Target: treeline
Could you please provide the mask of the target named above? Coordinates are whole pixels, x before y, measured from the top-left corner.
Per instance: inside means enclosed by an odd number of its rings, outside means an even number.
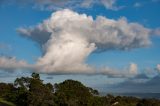
[[[40,78],[39,74],[35,73],[32,73],[31,77],[24,77],[18,78],[12,83],[6,84],[8,83],[0,83],[0,99],[2,99],[6,101],[11,102],[17,106],[160,106],[160,100],[154,99],[140,99],[132,97],[123,97],[119,96],[115,97],[111,95],[101,96],[100,97],[98,91],[88,87],[86,87],[80,82],[72,80],[67,80],[61,83],[52,85],[53,84],[49,83],[44,84],[42,80]]]

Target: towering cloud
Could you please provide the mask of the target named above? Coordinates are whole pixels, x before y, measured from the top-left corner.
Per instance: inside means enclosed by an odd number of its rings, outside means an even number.
[[[149,38],[150,30],[137,23],[131,23],[127,22],[127,19],[123,17],[118,20],[109,19],[105,17],[99,16],[95,20],[90,16],[85,15],[87,14],[80,14],[75,12],[68,9],[63,9],[65,10],[58,11],[52,14],[50,18],[46,20],[34,27],[26,28],[19,28],[18,31],[22,36],[29,38],[41,45],[44,55],[37,60],[36,66],[43,66],[42,70],[49,72],[68,73],[92,73],[100,70],[105,73],[114,73],[110,72],[108,68],[102,69],[97,69],[85,63],[87,57],[93,52],[97,53],[106,51],[111,50],[128,50],[136,48],[146,47],[151,43]],[[131,74],[135,74],[137,69],[135,64],[131,64]]]
[[[150,29],[146,28],[145,28],[141,25],[137,23],[128,23],[126,18],[123,17],[118,20],[109,19],[101,16],[98,16],[96,20],[92,20],[94,19],[90,16],[88,16],[85,14],[79,14],[70,10],[66,9],[64,10],[55,12],[52,15],[49,19],[45,20],[37,26],[28,28],[27,29],[23,28],[19,28],[18,31],[23,36],[25,36],[37,42],[41,45],[44,45],[53,36],[55,37],[63,35],[62,32],[64,33],[66,32],[71,34],[69,34],[70,36],[69,37],[73,36],[80,37],[86,40],[90,43],[95,43],[98,48],[97,49],[101,51],[101,50],[106,49],[104,50],[115,49],[120,49],[120,50],[137,48],[142,47],[148,46],[150,43],[149,35],[150,33]]]

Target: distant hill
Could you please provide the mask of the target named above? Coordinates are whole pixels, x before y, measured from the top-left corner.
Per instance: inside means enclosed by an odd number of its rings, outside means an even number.
[[[139,75],[134,78],[132,79],[129,79],[123,82],[116,85],[108,85],[102,86],[103,89],[104,87],[103,92],[107,91],[105,92],[120,93],[160,93],[160,75],[158,75],[152,78],[149,78],[144,75]]]

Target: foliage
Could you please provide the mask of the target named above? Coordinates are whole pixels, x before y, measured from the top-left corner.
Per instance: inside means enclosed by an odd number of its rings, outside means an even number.
[[[13,84],[1,83],[0,84],[0,98],[4,99],[0,99],[0,103],[3,103],[5,100],[5,103],[10,103],[10,105],[8,106],[14,106],[11,102],[15,104],[17,105],[15,106],[160,106],[160,100],[154,99],[140,99],[132,97],[123,97],[119,96],[115,97],[109,94],[105,96],[99,96],[99,95],[98,91],[88,87],[85,87],[81,82],[72,80],[65,80],[64,82],[57,84],[57,83],[53,85],[49,83],[44,84],[42,80],[40,78],[39,74],[35,73],[32,73],[31,77],[25,77],[17,78]]]

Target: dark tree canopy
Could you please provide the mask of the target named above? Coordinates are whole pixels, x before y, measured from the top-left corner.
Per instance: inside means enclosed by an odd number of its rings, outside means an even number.
[[[40,79],[40,75],[36,73],[32,73],[31,77],[25,77],[17,78],[13,84],[9,83],[10,84],[4,83],[0,83],[0,106],[1,106],[1,104],[5,105],[4,104],[2,100],[8,101],[13,103],[17,106],[160,106],[160,100],[154,99],[140,99],[132,97],[123,97],[119,96],[115,97],[111,95],[104,96],[100,96],[97,90],[95,90],[89,87],[84,86],[81,82],[72,80],[65,80],[64,82],[57,84],[57,83],[53,85],[50,83],[43,83],[43,80]],[[6,105],[9,106],[14,106],[12,105]]]

